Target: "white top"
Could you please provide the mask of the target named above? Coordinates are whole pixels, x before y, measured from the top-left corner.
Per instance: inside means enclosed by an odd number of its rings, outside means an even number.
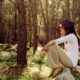
[[[78,42],[77,38],[75,34],[71,34],[67,35],[58,39],[56,39],[57,44],[64,43],[65,48],[67,52],[66,52],[69,57],[71,60],[74,66],[76,66],[78,62],[78,50],[79,52],[78,47]]]

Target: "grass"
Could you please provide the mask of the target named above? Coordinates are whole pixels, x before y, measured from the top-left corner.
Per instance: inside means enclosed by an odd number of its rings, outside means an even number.
[[[19,77],[15,75],[10,75],[7,74],[0,76],[0,80],[18,80],[19,78]]]
[[[0,53],[0,67],[6,67],[15,66],[16,64],[16,55],[14,55],[8,52],[7,52],[4,51]]]

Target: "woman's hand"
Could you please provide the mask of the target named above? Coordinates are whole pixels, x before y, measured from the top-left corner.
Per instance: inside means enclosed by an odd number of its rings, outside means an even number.
[[[47,51],[48,47],[52,45],[52,41],[50,41],[40,50],[43,51]]]
[[[40,57],[42,58],[46,55],[46,51],[45,50],[41,50]]]
[[[51,41],[49,41],[41,50],[40,56],[43,57],[44,57],[49,46],[55,45],[57,43],[53,40]]]

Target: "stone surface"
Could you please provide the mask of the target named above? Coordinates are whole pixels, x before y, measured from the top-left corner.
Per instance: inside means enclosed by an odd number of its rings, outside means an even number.
[[[75,80],[74,76],[72,75],[70,69],[68,68],[64,68],[63,71],[53,80]]]

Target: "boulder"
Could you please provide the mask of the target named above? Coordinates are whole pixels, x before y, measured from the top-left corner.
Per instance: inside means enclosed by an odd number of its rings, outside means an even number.
[[[64,68],[62,72],[57,76],[56,76],[54,80],[75,80],[74,76],[72,75],[70,69],[68,68]]]

